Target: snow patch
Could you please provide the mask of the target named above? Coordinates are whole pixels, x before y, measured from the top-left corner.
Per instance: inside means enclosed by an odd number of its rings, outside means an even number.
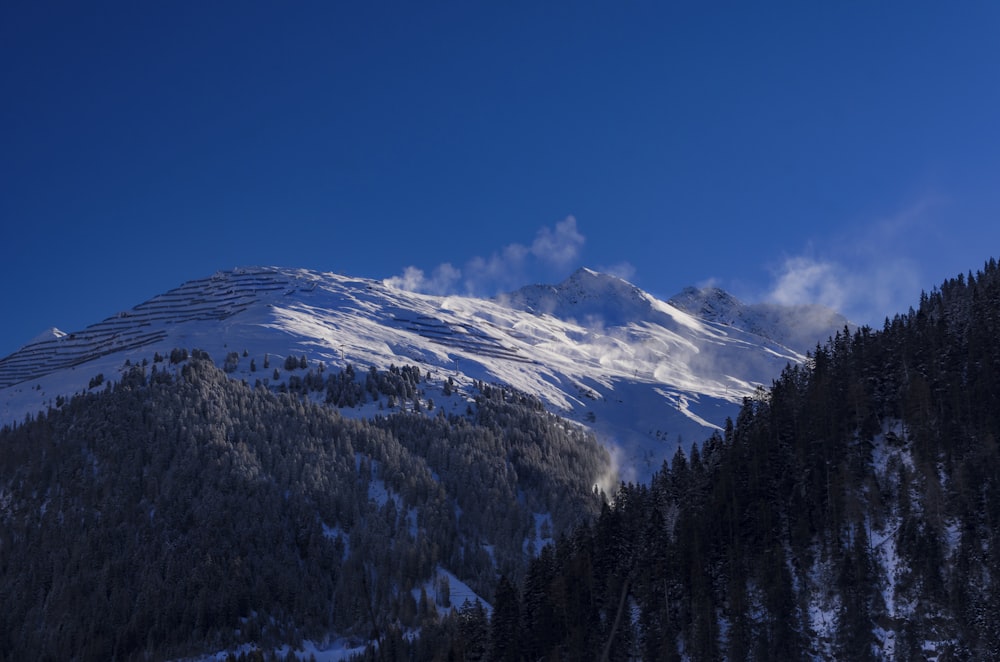
[[[488,618],[492,616],[492,605],[487,602],[466,584],[459,579],[452,573],[438,566],[430,579],[423,584],[414,588],[412,592],[413,597],[419,603],[421,591],[426,594],[432,607],[440,614],[459,609],[467,600],[471,605],[480,602],[483,606]]]

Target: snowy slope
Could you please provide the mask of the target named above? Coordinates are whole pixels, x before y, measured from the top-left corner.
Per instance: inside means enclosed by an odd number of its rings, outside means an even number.
[[[621,279],[582,269],[557,286],[532,286],[496,299],[430,296],[394,289],[378,281],[293,269],[255,267],[223,272],[188,283],[75,333],[49,331],[0,362],[0,423],[15,422],[63,397],[90,388],[98,374],[113,381],[127,360],[134,364],[177,347],[205,349],[220,366],[229,352],[240,353],[233,378],[267,379],[289,354],[333,366],[417,365],[439,385],[449,377],[466,390],[474,380],[505,383],[538,396],[557,412],[592,427],[618,457],[622,478],[644,478],[675,452],[678,443],[701,441],[737,411],[738,403],[759,384],[768,385],[788,362],[802,360],[802,354],[775,340],[797,320],[792,310],[753,325],[735,324],[716,311],[694,310],[689,297],[684,308],[660,301]],[[828,336],[837,328],[838,320],[808,343]],[[263,371],[264,355],[270,359],[271,368]],[[251,358],[258,370],[250,373]]]
[[[769,303],[745,304],[721,289],[712,287],[700,288],[689,287],[668,300],[671,305],[703,319],[735,327],[774,341],[803,353],[812,350],[834,333],[846,327],[852,330],[856,327],[839,313],[821,305],[807,304],[788,306]]]

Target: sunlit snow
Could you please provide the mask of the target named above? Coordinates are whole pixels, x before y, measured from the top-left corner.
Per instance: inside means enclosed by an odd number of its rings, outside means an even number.
[[[655,298],[623,280],[584,269],[557,286],[532,286],[496,299],[425,295],[392,288],[381,282],[297,269],[243,268],[192,281],[87,328],[67,335],[52,328],[0,363],[0,423],[12,423],[56,403],[56,398],[88,390],[97,374],[114,381],[125,368],[126,360],[136,364],[177,347],[206,350],[220,366],[230,351],[240,355],[233,378],[271,382],[287,355],[306,356],[310,364],[335,368],[353,364],[360,372],[370,367],[417,365],[439,386],[449,377],[468,394],[473,380],[506,384],[539,397],[553,410],[593,429],[619,460],[623,479],[644,479],[674,452],[678,444],[700,442],[737,411],[738,405],[758,384],[769,385],[787,363],[802,360],[803,354],[744,328],[766,328],[756,317],[740,325],[706,319]]]

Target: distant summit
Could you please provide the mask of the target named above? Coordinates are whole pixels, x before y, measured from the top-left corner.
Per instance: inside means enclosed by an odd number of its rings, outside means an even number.
[[[66,336],[66,333],[55,327],[50,327],[30,340],[25,346],[56,340]]]
[[[572,319],[582,323],[592,320],[611,325],[621,324],[647,317],[652,310],[652,298],[636,286],[618,277],[581,267],[564,281],[556,285],[530,285],[498,298],[500,302],[513,308],[540,315],[549,315],[562,319]]]
[[[853,330],[856,326],[841,314],[824,306],[815,304],[785,305],[769,303],[746,304],[724,290],[714,287],[697,288],[689,286],[670,299],[668,303],[697,317],[736,328],[772,340],[800,353],[810,351],[845,326]]]

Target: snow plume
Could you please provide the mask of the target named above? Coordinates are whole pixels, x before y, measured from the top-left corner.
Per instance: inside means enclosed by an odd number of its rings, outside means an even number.
[[[786,259],[776,275],[776,281],[767,299],[783,305],[818,304],[837,310],[842,310],[846,301],[850,300],[850,274],[842,267],[832,262],[819,260],[808,257],[792,257]]]
[[[541,227],[530,245],[512,243],[486,257],[478,256],[471,258],[461,270],[448,263],[440,264],[428,275],[418,267],[408,266],[401,275],[389,278],[384,281],[387,286],[412,291],[443,295],[459,293],[476,294],[491,294],[523,284],[532,268],[563,269],[576,262],[586,238],[578,231],[576,219],[571,215],[553,227]]]
[[[530,248],[530,253],[539,260],[561,268],[568,266],[577,258],[586,238],[578,232],[576,220],[573,216],[569,216],[557,224],[553,230],[546,227],[541,228]]]
[[[598,271],[611,275],[626,281],[631,281],[634,277],[636,273],[635,267],[630,263],[626,261],[612,265],[606,265],[598,267]]]
[[[618,488],[619,482],[624,480],[630,482],[636,480],[635,471],[628,462],[624,460],[622,448],[613,442],[603,444],[609,452],[610,462],[606,470],[595,481],[594,485],[606,495],[609,500],[613,500],[615,493]],[[623,475],[623,469],[627,470]]]
[[[443,294],[453,291],[456,284],[461,277],[461,271],[449,263],[443,263],[434,269],[430,277],[426,276],[424,271],[414,266],[406,267],[402,275],[392,277],[386,280],[385,284],[396,289],[433,294]]]
[[[906,307],[918,299],[922,277],[917,255],[934,241],[933,232],[934,220],[931,213],[935,200],[923,201],[892,216],[876,219],[851,232],[823,242],[823,253],[809,245],[802,255],[787,257],[773,272],[773,283],[763,299],[780,304],[819,304],[840,312],[856,323],[880,327],[885,318],[905,311]]]
[[[870,262],[841,262],[829,259],[798,256],[787,258],[775,274],[775,282],[766,299],[780,304],[791,305],[818,304],[839,312],[855,323],[880,327],[884,318],[904,311],[902,306],[917,299],[920,287],[917,266],[907,259],[886,257]]]

